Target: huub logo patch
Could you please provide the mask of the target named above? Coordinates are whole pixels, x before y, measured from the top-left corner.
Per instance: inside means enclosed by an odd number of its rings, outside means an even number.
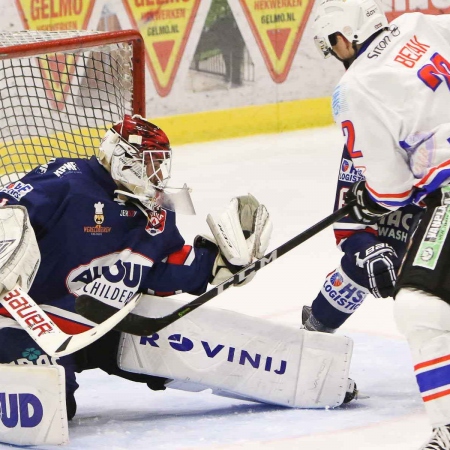
[[[0,392],[0,420],[2,425],[10,429],[15,427],[28,428],[32,428],[37,426],[42,422],[44,415],[43,406],[39,398],[35,395],[31,393],[4,392]]]

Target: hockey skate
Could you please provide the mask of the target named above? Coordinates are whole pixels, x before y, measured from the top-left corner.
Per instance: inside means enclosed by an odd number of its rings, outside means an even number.
[[[305,305],[302,310],[302,328],[308,331],[316,331],[328,333],[334,333],[336,329],[327,328],[316,319],[314,317],[311,312],[312,308]],[[349,403],[351,401],[360,398],[358,390],[356,384],[353,380],[349,378],[348,381],[348,385],[343,404]]]
[[[447,426],[442,426],[434,429],[431,437],[429,442],[420,448],[420,450],[450,450],[450,425],[445,425]]]
[[[334,333],[337,329],[329,328],[324,325],[312,315],[312,310],[311,306],[304,305],[302,311],[302,320],[303,328],[309,331],[315,331],[327,333]]]
[[[358,394],[359,394],[356,383],[350,377],[348,380],[348,385],[346,393],[344,398],[343,403],[344,404],[348,403],[353,400],[357,400],[359,398]]]

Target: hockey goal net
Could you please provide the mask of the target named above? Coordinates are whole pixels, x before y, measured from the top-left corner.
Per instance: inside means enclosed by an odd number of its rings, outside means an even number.
[[[56,157],[89,157],[96,154],[102,136],[107,128],[127,114],[140,114],[145,117],[145,56],[142,38],[134,29],[114,32],[70,31],[34,31],[0,32],[0,186],[16,181],[27,171]]]

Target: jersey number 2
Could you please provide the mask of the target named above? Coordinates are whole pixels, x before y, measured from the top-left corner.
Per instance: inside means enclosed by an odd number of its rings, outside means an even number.
[[[355,130],[352,122],[348,120],[342,122],[342,128],[344,136],[346,136],[347,140],[347,147],[349,154],[352,159],[362,157],[362,153],[360,150],[356,150],[354,149],[355,141]]]

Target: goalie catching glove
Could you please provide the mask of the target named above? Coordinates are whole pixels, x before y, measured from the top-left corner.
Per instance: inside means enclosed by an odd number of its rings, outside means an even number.
[[[5,206],[0,208],[0,292],[13,290],[17,283],[27,293],[34,279],[40,263],[40,253],[35,234],[29,220],[28,213],[25,207],[21,206]]]
[[[220,284],[255,260],[263,257],[268,247],[272,231],[272,224],[266,207],[260,204],[254,196],[249,195],[233,198],[228,207],[219,217],[207,216],[207,222],[215,239],[204,236],[197,236],[194,245],[200,247],[217,246],[219,251],[214,264],[210,283],[214,285]],[[248,276],[239,286],[246,284],[254,277],[255,273]]]

